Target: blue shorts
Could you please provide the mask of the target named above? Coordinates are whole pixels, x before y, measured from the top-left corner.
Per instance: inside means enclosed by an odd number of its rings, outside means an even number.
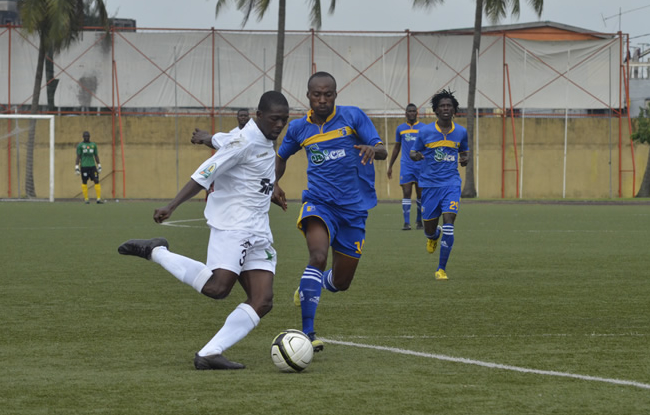
[[[407,165],[403,163],[400,166],[400,185],[411,183],[415,183],[416,187],[419,179],[419,175],[420,169],[419,165],[414,166],[412,165]]]
[[[358,211],[348,209],[338,208],[323,204],[315,204],[311,202],[304,202],[300,211],[297,223],[297,227],[304,233],[302,220],[309,217],[316,217],[322,220],[328,230],[330,245],[335,251],[357,259],[361,257],[363,246],[365,242],[365,224],[368,214],[366,210]]]
[[[431,220],[440,217],[441,214],[446,213],[452,213],[457,214],[459,210],[459,203],[461,195],[461,190],[460,186],[448,186],[446,187],[426,187],[422,189],[422,197],[421,201],[422,211],[422,216],[423,220]]]

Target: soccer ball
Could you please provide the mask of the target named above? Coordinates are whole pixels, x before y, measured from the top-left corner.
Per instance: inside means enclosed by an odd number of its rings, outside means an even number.
[[[311,362],[313,357],[313,349],[310,338],[302,332],[297,330],[289,329],[282,332],[275,337],[272,343],[271,350],[271,357],[273,362],[280,371],[285,372],[300,372],[307,368]]]

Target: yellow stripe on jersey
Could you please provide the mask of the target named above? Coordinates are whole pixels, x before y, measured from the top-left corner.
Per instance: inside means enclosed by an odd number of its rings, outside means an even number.
[[[425,144],[425,147],[430,148],[445,147],[454,148],[458,148],[460,143],[455,142],[450,140],[441,140],[439,141],[433,142]]]
[[[401,135],[409,133],[418,133],[419,131],[420,130],[411,129],[407,129],[409,130],[404,130],[400,132],[400,136]]]
[[[351,135],[356,133],[356,131],[350,127],[346,126],[326,133],[322,133],[314,135],[308,138],[301,143],[302,148],[303,147],[314,144],[331,140],[342,137]]]

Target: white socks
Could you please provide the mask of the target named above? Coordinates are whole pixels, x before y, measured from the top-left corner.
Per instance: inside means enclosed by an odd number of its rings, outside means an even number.
[[[201,294],[202,289],[208,280],[212,276],[212,272],[205,264],[171,252],[162,246],[152,249],[151,260],[154,262],[160,264],[163,268],[169,272],[182,282],[191,286]]]
[[[221,354],[226,350],[241,340],[260,323],[260,318],[250,305],[243,303],[238,305],[236,309],[228,316],[223,326],[218,332],[198,353],[199,356],[207,356],[217,354]]]
[[[201,356],[205,356],[222,353],[242,339],[259,324],[260,318],[250,305],[242,303],[228,316],[223,326],[213,338],[197,353]],[[152,250],[151,260],[160,265],[182,282],[191,286],[200,293],[206,283],[212,275],[212,271],[204,264],[189,258],[170,252],[164,247],[157,247]]]

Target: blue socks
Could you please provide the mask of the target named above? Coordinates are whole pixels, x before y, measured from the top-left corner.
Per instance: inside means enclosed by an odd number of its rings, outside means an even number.
[[[300,280],[300,292],[303,332],[307,334],[314,332],[314,321],[316,312],[320,298],[323,281],[323,272],[309,265],[308,264]]]
[[[334,286],[332,277],[333,273],[331,268],[323,273],[322,287],[331,292],[338,292],[339,290]]]
[[[454,224],[443,224],[442,229],[443,234],[440,243],[440,257],[438,270],[439,269],[445,270],[446,266],[454,241]]]
[[[412,199],[404,199],[406,198],[402,199],[402,207],[404,218],[404,223],[408,224],[410,221],[411,200]]]

